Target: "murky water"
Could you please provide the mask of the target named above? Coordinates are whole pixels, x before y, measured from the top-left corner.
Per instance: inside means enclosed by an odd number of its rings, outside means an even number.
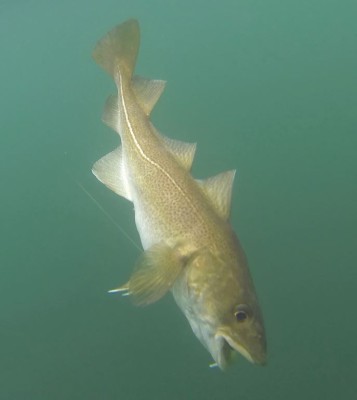
[[[0,398],[5,400],[40,399],[226,399],[353,399],[356,392],[357,352],[356,292],[357,154],[357,81],[356,22],[357,3],[350,1],[194,1],[61,1],[0,1],[0,95],[1,241],[0,264]],[[134,241],[138,243],[131,204],[108,191],[90,172],[93,162],[116,146],[119,138],[100,122],[105,98],[115,90],[112,82],[91,59],[91,52],[97,40],[112,27],[132,16],[140,20],[143,41],[137,71],[147,77],[167,79],[168,85],[152,116],[156,125],[166,136],[199,143],[192,174],[201,179],[227,169],[237,168],[231,220],[247,252],[264,313],[268,333],[269,361],[265,368],[254,366],[241,358],[227,373],[208,368],[211,358],[196,339],[170,296],[149,308],[134,308],[127,299],[106,293],[128,278],[139,252],[80,186],[84,187]]]

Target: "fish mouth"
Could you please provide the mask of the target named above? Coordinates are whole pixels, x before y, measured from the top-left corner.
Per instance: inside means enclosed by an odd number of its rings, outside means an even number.
[[[252,363],[256,363],[256,362],[246,348],[232,339],[232,338],[223,332],[219,332],[214,336],[217,347],[217,356],[214,358],[217,364],[223,371],[231,364],[234,354],[237,353],[241,354],[242,356]]]

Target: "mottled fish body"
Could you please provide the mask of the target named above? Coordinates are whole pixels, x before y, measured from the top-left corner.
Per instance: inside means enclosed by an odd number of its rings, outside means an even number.
[[[196,145],[167,138],[158,132],[149,119],[152,110],[164,89],[165,81],[144,79],[133,75],[140,42],[139,26],[137,20],[129,20],[110,31],[97,45],[93,54],[94,58],[113,78],[117,87],[117,94],[108,99],[102,120],[120,135],[122,145],[95,163],[92,171],[98,179],[119,195],[133,202],[135,211],[135,220],[144,251],[129,281],[118,289],[130,295],[136,304],[145,305],[156,301],[171,290],[177,303],[187,318],[195,334],[211,354],[218,366],[223,369],[228,365],[233,353],[238,352],[254,363],[264,364],[266,356],[266,345],[262,317],[243,251],[228,221],[230,212],[232,188],[235,171],[228,171],[203,181],[195,180],[190,173]]]

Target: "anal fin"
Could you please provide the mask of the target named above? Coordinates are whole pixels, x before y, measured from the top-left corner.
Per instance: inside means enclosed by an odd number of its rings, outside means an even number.
[[[125,176],[124,166],[121,146],[120,146],[100,159],[93,165],[92,171],[99,181],[100,181],[104,184],[110,189],[119,195],[131,201],[131,197],[130,193]]]
[[[118,95],[110,95],[107,99],[105,105],[102,116],[102,121],[108,126],[118,133],[120,133],[119,120],[120,122],[120,113],[119,100]]]

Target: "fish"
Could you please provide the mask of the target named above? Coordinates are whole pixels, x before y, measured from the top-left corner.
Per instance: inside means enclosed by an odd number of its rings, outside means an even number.
[[[194,333],[213,358],[213,365],[225,370],[239,354],[254,364],[264,365],[266,361],[266,339],[262,314],[244,251],[229,221],[233,182],[236,170],[230,170],[203,180],[194,179],[190,172],[196,149],[196,143],[188,143],[167,137],[158,131],[150,119],[150,114],[164,90],[166,81],[144,78],[134,74],[140,43],[140,28],[137,20],[130,19],[115,27],[98,42],[93,51],[93,58],[115,81],[117,92],[109,97],[104,108],[102,121],[120,135],[121,145],[94,163],[92,170],[97,179],[117,194],[133,203],[136,224],[143,250],[128,281],[110,292],[119,292],[130,297],[135,305],[144,306],[154,303],[170,292],[178,306],[186,317]]]

